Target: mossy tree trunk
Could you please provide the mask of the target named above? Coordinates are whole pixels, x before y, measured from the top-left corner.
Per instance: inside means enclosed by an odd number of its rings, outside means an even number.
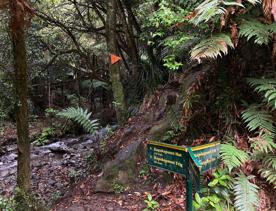
[[[30,146],[28,124],[28,111],[27,98],[28,94],[27,79],[27,62],[26,55],[25,32],[25,13],[16,0],[10,0],[9,4],[10,10],[10,21],[12,45],[13,49],[14,61],[14,69],[15,73],[14,80],[14,84],[16,100],[15,108],[16,112],[17,136],[18,155],[17,176],[17,185],[21,193],[25,194],[29,193],[30,187],[30,176],[31,172],[30,163]]]
[[[110,62],[109,71],[110,78],[112,85],[113,97],[114,97],[116,112],[117,120],[120,125],[122,125],[125,121],[127,117],[127,113],[126,109],[125,98],[123,87],[121,79],[120,68],[120,62],[116,62],[118,63],[112,64]],[[116,12],[117,5],[116,0],[109,0],[108,3],[106,22],[106,29],[107,45],[109,53],[110,54],[118,55],[119,53],[117,41],[116,24],[117,23]]]

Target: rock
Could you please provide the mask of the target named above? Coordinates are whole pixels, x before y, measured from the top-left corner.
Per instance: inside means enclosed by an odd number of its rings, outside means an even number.
[[[58,142],[42,147],[48,149],[52,152],[55,153],[69,153],[71,152],[70,148],[66,145],[65,146],[64,142]]]
[[[166,119],[164,119],[159,121],[150,129],[149,134],[153,140],[157,140],[161,138],[170,128],[171,127],[169,121]]]
[[[12,161],[16,160],[17,156],[17,154],[13,153],[12,153],[7,156],[6,157],[6,161]]]
[[[141,139],[137,140],[137,141],[130,144],[119,151],[116,156],[115,159],[106,163],[103,169],[103,173],[102,177],[97,181],[95,189],[96,192],[114,192],[113,187],[112,187],[114,183],[120,184],[124,186],[130,184],[136,178],[137,174],[137,164],[145,155],[145,149],[143,143]]]

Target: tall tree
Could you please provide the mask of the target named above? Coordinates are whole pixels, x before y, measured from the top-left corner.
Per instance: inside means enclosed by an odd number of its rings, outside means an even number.
[[[17,134],[18,157],[17,174],[17,184],[20,192],[24,194],[29,192],[30,188],[30,176],[31,172],[30,163],[30,146],[28,124],[28,106],[27,102],[28,94],[27,64],[26,51],[25,37],[26,15],[32,11],[25,0],[9,0],[10,24],[12,44],[13,49],[14,61],[14,72],[15,70],[14,82],[16,101],[15,108],[16,112]]]
[[[120,62],[114,63],[110,62],[109,70],[110,72],[110,78],[112,85],[113,94],[115,103],[117,119],[120,125],[123,124],[126,118],[127,114],[126,110],[125,97],[123,87],[121,80],[120,69]],[[116,0],[111,0],[107,2],[109,3],[108,4],[106,22],[106,33],[108,50],[110,55],[119,55],[119,51],[118,47],[117,38],[116,28],[117,18],[116,12],[117,8],[117,4]]]

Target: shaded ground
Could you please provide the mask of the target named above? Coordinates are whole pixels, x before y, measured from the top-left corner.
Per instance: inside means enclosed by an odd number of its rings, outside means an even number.
[[[104,140],[107,134],[107,129],[102,129],[91,136],[88,135],[76,138],[67,138],[59,140],[52,140],[56,142],[43,146],[32,146],[31,162],[32,166],[32,187],[34,194],[45,203],[49,205],[54,201],[63,195],[64,191],[73,185],[77,180],[86,175],[91,170],[87,167],[92,158],[93,159],[95,148],[100,140]],[[15,143],[11,142],[10,144],[2,145],[2,156],[0,156],[0,195],[7,196],[11,196],[14,192],[16,182],[17,154],[17,148]]]
[[[131,187],[127,187],[122,193],[109,193],[98,193],[94,192],[95,182],[98,179],[96,175],[92,175],[83,181],[78,184],[66,197],[62,199],[52,211],[61,211],[65,210],[72,211],[88,211],[92,210],[99,211],[109,210],[114,211],[142,210],[147,207],[144,201],[147,197],[148,194],[152,194],[153,198],[159,202],[161,210],[184,210],[184,197],[185,191],[181,183],[181,180],[178,179],[179,183],[175,182],[170,185],[161,185],[165,182],[163,176],[165,175],[160,172],[156,172],[159,176],[155,178],[137,178],[137,181]]]

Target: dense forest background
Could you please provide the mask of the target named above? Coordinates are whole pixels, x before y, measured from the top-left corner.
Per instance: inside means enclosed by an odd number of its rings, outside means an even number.
[[[41,209],[35,201],[39,200],[51,207],[56,207],[54,200],[41,196],[35,197],[31,179],[32,150],[36,147],[44,147],[69,137],[80,137],[84,134],[94,134],[105,129],[107,134],[93,151],[93,162],[90,166],[99,165],[96,172],[100,171],[107,159],[113,159],[119,150],[131,144],[123,139],[134,140],[142,139],[144,145],[149,138],[167,143],[190,146],[217,141],[221,141],[221,164],[215,172],[203,176],[202,183],[206,185],[201,195],[195,194],[194,206],[195,210],[276,210],[276,204],[273,192],[276,186],[275,123],[276,93],[276,0],[185,0],[49,0],[40,1],[11,0],[0,0],[0,157],[0,173],[7,169],[5,164],[9,146],[17,141],[17,189],[9,192],[0,191],[0,209],[23,210]],[[161,209],[163,205],[156,194],[155,200],[148,193],[146,205],[148,210]],[[138,174],[147,180],[155,172],[151,169],[145,170],[145,160],[142,159]],[[123,192],[123,184],[111,182],[113,190]],[[174,179],[173,183],[178,189],[185,188]],[[79,175],[71,171],[71,179]],[[113,63],[114,56],[120,60]]]

